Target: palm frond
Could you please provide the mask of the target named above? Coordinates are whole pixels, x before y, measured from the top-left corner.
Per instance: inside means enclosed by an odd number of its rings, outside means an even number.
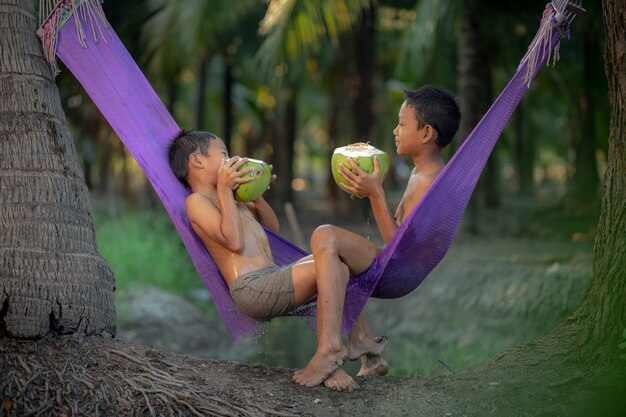
[[[291,64],[304,61],[315,56],[323,47],[328,46],[332,48],[338,48],[341,33],[351,30],[360,15],[362,9],[371,5],[376,0],[323,0],[315,2],[291,0],[270,0],[265,16],[259,26],[259,34],[266,37],[257,54],[261,67],[267,68],[278,62],[285,62]]]
[[[150,18],[146,21],[142,30],[142,39],[144,46],[144,56],[148,64],[148,68],[149,72],[160,78],[170,77],[175,75],[182,64],[184,57],[183,50],[180,46],[181,40],[181,35],[179,31],[179,27],[176,23],[179,17],[174,2],[169,2],[162,0],[151,0],[148,5],[154,12]]]
[[[420,0],[415,7],[415,18],[407,30],[402,42],[396,68],[396,74],[404,72],[406,68],[411,68],[412,77],[419,78],[422,72],[425,67],[424,62],[429,60],[432,56],[435,43],[435,32],[438,26],[441,25],[445,18],[454,14],[454,6],[455,2],[452,0]]]
[[[242,16],[259,6],[258,0],[239,0],[231,2],[198,0],[175,1],[167,0],[150,0],[148,5],[154,13],[151,19],[146,23],[145,34],[148,49],[153,50],[161,45],[172,45],[181,50],[182,54],[190,60],[201,55],[204,51],[219,49],[222,45],[220,41],[220,34],[230,30]]]

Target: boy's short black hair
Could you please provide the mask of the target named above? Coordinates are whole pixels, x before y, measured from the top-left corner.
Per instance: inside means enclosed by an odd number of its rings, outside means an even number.
[[[454,95],[441,87],[427,85],[415,90],[404,90],[405,104],[413,108],[419,127],[423,127],[426,124],[431,125],[438,133],[436,144],[443,148],[451,142],[459,127],[460,123],[461,115],[457,101]]]
[[[179,181],[188,188],[190,187],[187,181],[187,177],[189,173],[188,166],[189,155],[199,150],[203,155],[208,155],[208,149],[210,141],[219,138],[212,133],[204,131],[186,131],[182,130],[171,141],[168,146],[168,161],[173,172]]]

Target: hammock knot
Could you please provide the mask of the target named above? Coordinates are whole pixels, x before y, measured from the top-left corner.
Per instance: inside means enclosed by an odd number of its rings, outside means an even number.
[[[52,67],[54,76],[59,72],[56,62],[56,52],[58,44],[58,33],[67,21],[73,16],[77,31],[80,43],[83,48],[87,48],[86,41],[87,37],[83,25],[89,25],[91,30],[94,41],[98,41],[98,34],[103,41],[107,44],[107,40],[103,33],[102,28],[109,32],[110,26],[104,14],[99,0],[61,0],[57,1],[49,0],[40,0],[39,16],[40,26],[37,32],[37,36],[41,39],[42,43],[44,56],[47,61]]]
[[[547,3],[544,9],[539,29],[518,67],[518,71],[526,64],[524,83],[529,87],[535,72],[537,63],[545,58],[546,64],[548,66],[552,56],[552,66],[554,66],[560,57],[559,51],[560,45],[560,40],[553,44],[553,37],[556,33],[561,38],[569,39],[569,23],[567,17],[558,11],[552,3]]]

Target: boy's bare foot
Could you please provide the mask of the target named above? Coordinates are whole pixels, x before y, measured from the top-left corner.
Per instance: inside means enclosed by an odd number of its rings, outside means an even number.
[[[370,338],[368,337],[357,340],[350,340],[348,348],[348,358],[353,361],[359,358],[363,355],[380,355],[384,349],[387,343],[388,339],[385,335],[381,337],[376,337]]]
[[[372,355],[366,354],[361,357],[361,367],[357,375],[358,376],[382,376],[387,374],[389,368],[388,364],[385,359],[378,355]]]
[[[339,368],[324,381],[324,385],[328,388],[335,391],[346,392],[351,392],[355,390],[359,387],[352,377],[340,368]]]
[[[296,384],[307,387],[311,387],[319,385],[325,380],[342,365],[347,356],[347,350],[343,345],[339,351],[331,351],[321,352],[318,350],[304,369],[296,371],[293,376],[292,379]]]

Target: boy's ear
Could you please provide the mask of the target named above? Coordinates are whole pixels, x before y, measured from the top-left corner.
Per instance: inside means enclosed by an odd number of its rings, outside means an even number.
[[[423,143],[433,142],[434,143],[438,137],[438,133],[431,125],[427,124],[423,127],[423,138],[422,136]]]
[[[197,168],[203,168],[203,165],[201,161],[200,161],[196,152],[193,153],[189,155],[189,162],[194,166]]]

